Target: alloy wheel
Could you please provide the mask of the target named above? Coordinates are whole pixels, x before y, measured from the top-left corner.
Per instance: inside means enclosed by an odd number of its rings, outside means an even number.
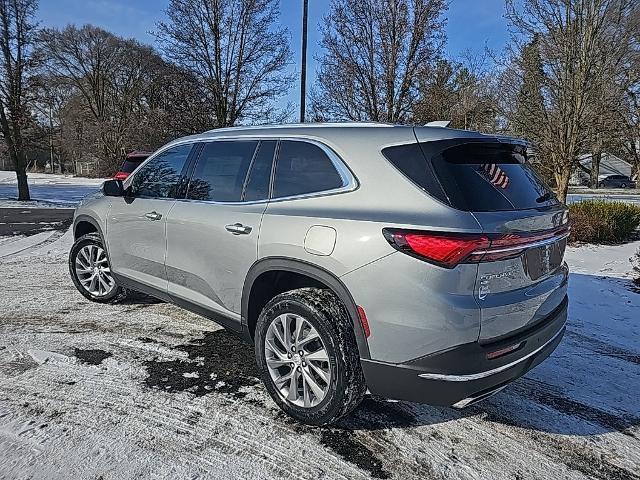
[[[304,318],[298,315],[290,313],[285,313],[275,318],[269,326],[265,336],[265,358],[269,373],[281,397],[288,402],[298,406],[307,408],[316,406],[324,399],[329,389],[331,378],[331,363],[324,343],[318,331]]]
[[[98,245],[90,244],[81,248],[78,252],[75,259],[75,273],[81,285],[87,292],[96,297],[103,297],[109,294],[116,288],[116,284],[112,276],[105,250]]]

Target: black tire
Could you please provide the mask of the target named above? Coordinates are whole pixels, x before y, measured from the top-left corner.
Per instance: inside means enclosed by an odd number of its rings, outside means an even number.
[[[621,183],[620,186],[622,189],[628,188],[627,187],[626,183]]]
[[[92,294],[83,287],[78,278],[75,268],[76,257],[81,249],[85,246],[90,244],[98,246],[106,251],[101,236],[97,233],[89,233],[78,238],[74,243],[70,251],[68,264],[71,277],[74,284],[80,293],[86,298],[92,301],[100,303],[113,303],[123,299],[126,295],[126,290],[121,287],[117,286],[109,293],[103,296],[97,296]]]
[[[362,371],[355,336],[349,315],[343,304],[331,291],[315,288],[302,288],[277,295],[265,306],[258,318],[255,335],[255,346],[256,360],[266,388],[273,399],[285,413],[302,423],[319,426],[333,423],[349,413],[359,405],[366,393],[366,383]],[[275,385],[267,367],[265,355],[265,337],[270,324],[283,313],[291,313],[301,316],[311,324],[321,336],[330,361],[331,377],[328,390],[323,400],[319,404],[309,407],[298,406],[283,398]]]

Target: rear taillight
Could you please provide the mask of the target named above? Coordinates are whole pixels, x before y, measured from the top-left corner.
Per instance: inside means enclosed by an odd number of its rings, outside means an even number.
[[[466,234],[431,232],[387,228],[383,229],[384,236],[394,248],[415,257],[446,268],[452,268],[461,263],[473,263],[494,261],[513,257],[518,255],[528,248],[558,241],[568,236],[568,227],[549,231],[532,233],[486,234]]]
[[[391,229],[384,229],[383,232],[386,238],[393,247],[405,253],[431,262],[446,268],[452,268],[466,259],[475,251],[489,248],[490,244],[489,238],[483,235],[451,234],[411,231]]]
[[[120,180],[125,180],[128,176],[129,175],[128,173],[119,171],[114,175],[113,179]]]

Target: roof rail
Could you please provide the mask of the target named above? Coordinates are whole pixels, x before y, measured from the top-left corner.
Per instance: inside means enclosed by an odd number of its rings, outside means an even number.
[[[393,124],[374,122],[329,122],[325,123],[321,122],[313,123],[307,123],[273,124],[225,127],[209,130],[205,133],[210,133],[230,131],[267,129],[282,128],[303,128],[326,127],[393,127]]]

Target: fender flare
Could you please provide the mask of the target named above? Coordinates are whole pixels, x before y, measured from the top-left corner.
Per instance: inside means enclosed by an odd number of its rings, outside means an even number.
[[[75,217],[73,221],[73,229],[74,241],[76,238],[76,228],[78,224],[82,222],[86,222],[92,224],[100,235],[104,241],[105,237],[104,236],[101,228],[98,222],[94,218],[86,214],[82,214]]]
[[[349,291],[340,279],[325,269],[309,262],[285,257],[266,257],[255,262],[250,268],[245,279],[242,293],[241,314],[243,329],[248,333],[248,310],[251,291],[255,280],[262,274],[270,271],[281,270],[305,275],[326,285],[335,293],[345,306],[351,319],[359,354],[361,359],[370,359],[368,343],[359,319],[355,302]]]

